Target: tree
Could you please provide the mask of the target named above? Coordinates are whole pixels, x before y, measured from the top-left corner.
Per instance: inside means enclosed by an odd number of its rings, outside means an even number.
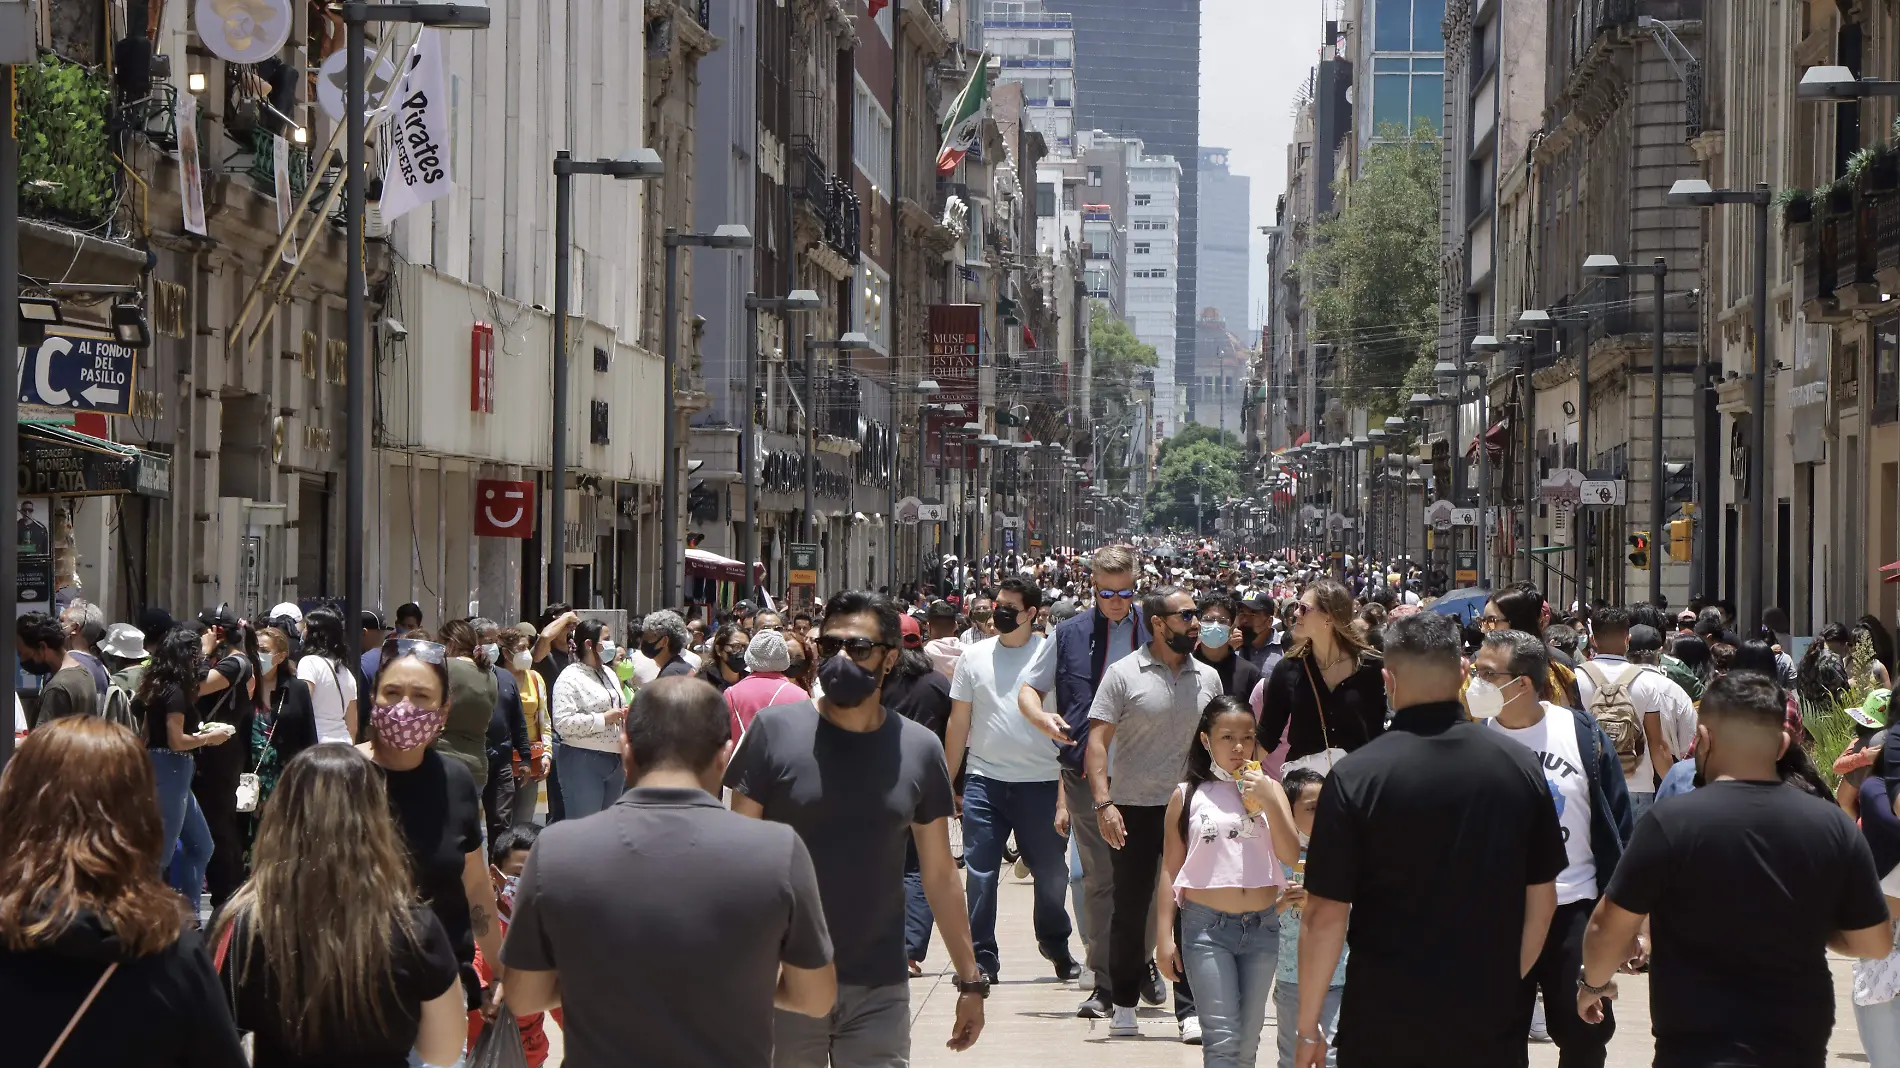
[[[1210,441],[1230,449],[1237,454],[1241,451],[1241,442],[1237,435],[1232,431],[1196,423],[1187,423],[1176,435],[1161,442],[1157,454],[1157,466],[1164,465],[1172,452],[1201,442]]]
[[[1319,222],[1313,246],[1300,258],[1299,269],[1315,319],[1314,341],[1330,344],[1344,371],[1345,403],[1390,415],[1405,403],[1404,379],[1416,361],[1430,358],[1435,350],[1438,324],[1441,160],[1436,132],[1422,120],[1410,139],[1389,126],[1369,145],[1359,177],[1341,176],[1337,186],[1337,213]]]
[[[1214,506],[1241,491],[1240,471],[1245,458],[1237,440],[1231,432],[1190,424],[1160,446],[1157,472],[1149,500],[1148,521],[1151,527],[1175,527],[1189,531],[1196,528],[1196,492],[1201,495],[1201,516],[1212,516]]]
[[[1112,314],[1104,301],[1092,300],[1090,330],[1091,367],[1096,411],[1090,413],[1092,418],[1103,418],[1132,406],[1135,394],[1142,389],[1143,371],[1158,366],[1158,355],[1153,347],[1141,342],[1126,323]]]

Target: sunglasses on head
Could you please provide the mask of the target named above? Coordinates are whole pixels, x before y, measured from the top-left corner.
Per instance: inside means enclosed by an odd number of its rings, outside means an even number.
[[[1104,600],[1112,599],[1118,597],[1125,600],[1132,599],[1135,595],[1134,589],[1118,590],[1104,590],[1097,590],[1097,596]]]
[[[853,660],[861,660],[876,649],[893,647],[886,643],[863,637],[844,638],[831,636],[821,636],[814,642],[821,658],[829,659],[842,651],[847,651]]]
[[[445,665],[447,657],[446,647],[440,643],[429,640],[391,637],[384,641],[382,657],[384,662],[408,656],[413,656],[431,665]]]

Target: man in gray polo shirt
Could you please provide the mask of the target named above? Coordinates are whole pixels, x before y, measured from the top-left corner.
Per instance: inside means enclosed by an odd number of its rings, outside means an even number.
[[[800,837],[788,826],[745,818],[724,808],[715,796],[732,750],[729,713],[721,696],[702,679],[666,677],[642,687],[627,717],[620,747],[632,788],[602,813],[552,825],[541,834],[521,875],[503,955],[507,1005],[523,1015],[565,1005],[566,1064],[571,1068],[623,1065],[636,1053],[644,1064],[768,1067],[772,1064],[774,1007],[816,1017],[831,1012],[837,988],[831,945],[812,860]]]
[[[1199,639],[1198,614],[1192,594],[1177,587],[1161,586],[1142,599],[1142,616],[1149,629],[1150,643],[1109,667],[1091,705],[1086,769],[1100,832],[1113,852],[1113,911],[1109,934],[1109,964],[1113,1010],[1110,1037],[1140,1037],[1134,1013],[1147,968],[1145,933],[1163,847],[1165,815],[1171,792],[1184,779],[1188,747],[1194,743],[1202,709],[1223,691],[1217,671],[1190,656]],[[1110,742],[1115,743],[1111,777]]]

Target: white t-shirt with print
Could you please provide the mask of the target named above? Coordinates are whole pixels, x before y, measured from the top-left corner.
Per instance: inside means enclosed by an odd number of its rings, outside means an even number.
[[[1558,905],[1597,898],[1599,892],[1591,841],[1591,801],[1586,767],[1577,735],[1576,720],[1570,710],[1544,701],[1544,715],[1540,722],[1527,728],[1515,729],[1503,727],[1497,718],[1484,721],[1493,729],[1530,749],[1538,759],[1557,811],[1568,863],[1556,880]]]

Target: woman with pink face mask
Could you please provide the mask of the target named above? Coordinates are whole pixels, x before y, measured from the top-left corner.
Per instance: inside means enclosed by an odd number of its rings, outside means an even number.
[[[427,640],[390,638],[382,646],[382,659],[371,688],[369,741],[361,745],[384,775],[391,811],[408,849],[419,896],[430,903],[455,948],[469,1009],[482,1009],[482,990],[472,964],[478,942],[487,961],[499,962],[501,942],[494,892],[482,846],[482,810],[479,790],[468,767],[432,748],[445,723],[448,691],[447,652],[443,645]]]

